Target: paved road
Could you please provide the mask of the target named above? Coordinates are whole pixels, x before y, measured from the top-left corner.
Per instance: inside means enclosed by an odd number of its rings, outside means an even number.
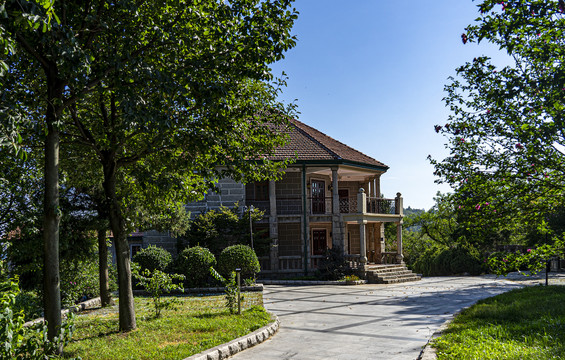
[[[329,359],[333,360],[392,359],[415,359],[432,334],[457,311],[474,303],[478,300],[521,286],[506,280],[489,277],[433,277],[416,282],[394,285],[323,286],[265,286],[264,301],[266,309],[277,314],[281,322],[280,330],[274,337],[262,344],[235,355],[232,359],[245,360],[306,360]]]

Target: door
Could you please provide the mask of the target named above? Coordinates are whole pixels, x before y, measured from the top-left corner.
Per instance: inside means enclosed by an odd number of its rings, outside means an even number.
[[[312,214],[325,214],[325,182],[318,180],[312,180],[311,183],[312,207]]]
[[[339,209],[340,213],[348,213],[350,212],[349,203],[349,190],[347,189],[338,189],[339,203]]]
[[[312,230],[312,254],[315,255],[323,255],[327,247],[327,230],[325,229],[316,229]]]

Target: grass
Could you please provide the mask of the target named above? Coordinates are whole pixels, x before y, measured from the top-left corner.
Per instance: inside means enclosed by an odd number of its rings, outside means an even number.
[[[511,291],[479,302],[456,316],[442,336],[432,342],[440,359],[565,359],[565,300],[565,286],[534,286]]]
[[[154,318],[151,298],[135,298],[137,330],[127,333],[118,332],[118,315],[117,308],[99,310],[76,317],[76,329],[71,342],[65,349],[65,357],[80,357],[85,360],[90,359],[181,359],[229,341],[249,333],[270,323],[270,316],[262,307],[262,293],[245,293],[245,306],[241,316],[229,314],[225,307],[224,296],[180,297],[181,305],[175,310],[164,310],[159,318]]]

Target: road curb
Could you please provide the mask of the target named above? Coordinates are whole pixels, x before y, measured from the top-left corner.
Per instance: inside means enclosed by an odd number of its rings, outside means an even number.
[[[306,280],[259,280],[256,282],[266,285],[280,285],[301,286],[324,285],[360,285],[367,284],[367,280],[359,280],[343,281],[345,280],[337,281],[328,281]]]
[[[76,313],[81,312],[88,309],[101,306],[101,298],[97,296],[96,298],[90,299],[65,309],[62,309],[61,316],[66,316],[70,312]],[[42,317],[29,321],[24,324],[25,327],[31,326],[36,324],[44,322],[44,318]]]
[[[447,320],[441,325],[439,329],[434,332],[426,344],[423,348],[420,354],[416,360],[433,360],[437,359],[437,355],[435,349],[431,346],[431,342],[438,337],[442,335],[443,331],[445,331],[453,319],[463,311],[475,305],[478,301],[468,306],[461,309],[453,314],[452,313],[452,318]],[[515,283],[509,280],[504,280],[505,282],[510,283]]]
[[[436,349],[431,346],[431,342],[438,337],[442,335],[443,331],[446,330],[450,323],[453,319],[459,312],[454,314],[452,319],[448,320],[441,325],[439,329],[434,332],[426,344],[423,348],[420,354],[416,360],[433,360],[437,359]]]
[[[204,351],[186,358],[183,360],[220,360],[225,359],[238,353],[261,343],[272,337],[278,330],[280,326],[280,322],[277,316],[271,313],[271,316],[275,319],[272,323],[261,328],[249,334],[236,339],[229,342]]]

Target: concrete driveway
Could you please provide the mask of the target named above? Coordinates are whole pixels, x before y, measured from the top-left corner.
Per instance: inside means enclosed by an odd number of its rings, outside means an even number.
[[[265,286],[264,297],[265,308],[279,316],[281,323],[280,331],[266,342],[231,357],[240,360],[271,360],[294,359],[306,360],[327,359],[343,360],[350,359],[416,359],[433,333],[457,311],[474,303],[480,299],[492,296],[522,286],[509,281],[492,277],[433,277],[410,283],[390,285],[326,286]]]

